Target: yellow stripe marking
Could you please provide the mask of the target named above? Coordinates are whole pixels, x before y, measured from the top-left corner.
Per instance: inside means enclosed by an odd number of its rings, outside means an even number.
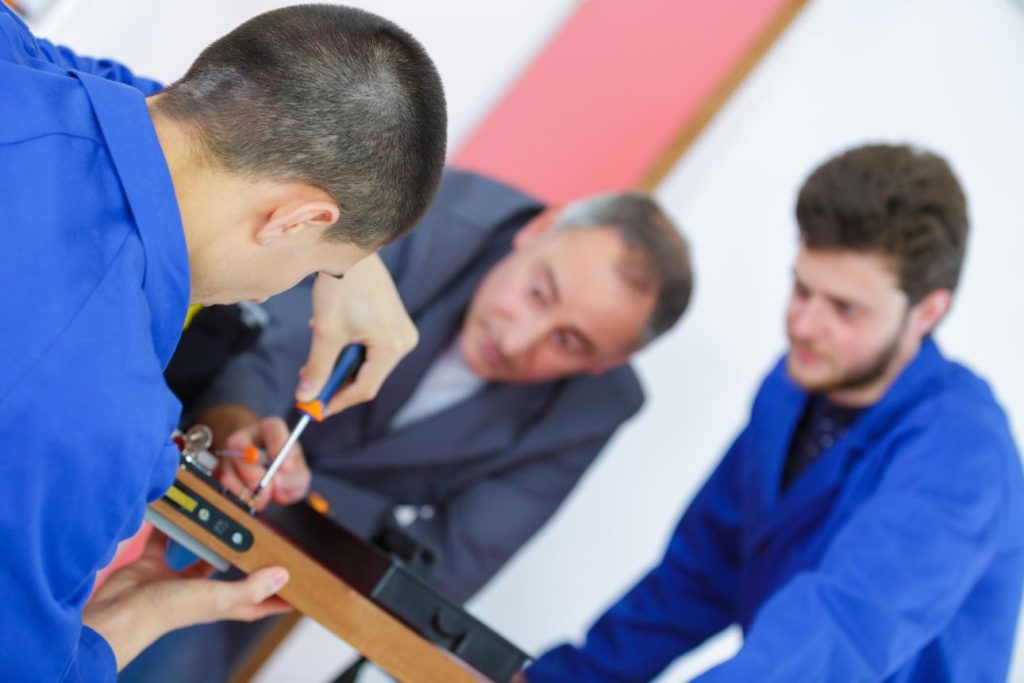
[[[176,487],[172,486],[165,495],[190,513],[197,507],[197,501]]]

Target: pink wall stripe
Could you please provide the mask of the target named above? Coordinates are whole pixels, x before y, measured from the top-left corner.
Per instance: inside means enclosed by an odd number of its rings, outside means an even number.
[[[551,201],[563,201],[590,193],[636,186],[689,119],[694,117],[776,17],[793,4],[793,0],[585,0],[456,154],[453,164],[494,175]]]

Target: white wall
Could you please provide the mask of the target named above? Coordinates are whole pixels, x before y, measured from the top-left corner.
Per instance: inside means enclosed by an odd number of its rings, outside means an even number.
[[[795,235],[792,209],[796,191],[808,171],[832,152],[865,141],[913,141],[946,154],[964,181],[971,204],[974,232],[957,308],[939,336],[947,350],[989,378],[1012,415],[1016,433],[1024,437],[1024,370],[1018,356],[1024,348],[1024,268],[1017,265],[1024,251],[1020,198],[1024,192],[1024,9],[1010,0],[814,0],[657,192],[686,228],[696,253],[699,281],[694,306],[680,327],[639,358],[650,401],[642,414],[625,428],[557,516],[471,605],[478,615],[534,653],[562,638],[580,636],[586,624],[657,558],[678,515],[743,421],[757,380],[782,348],[782,314]],[[394,19],[420,37],[437,62],[448,87],[453,148],[574,6],[570,0],[517,2],[387,0],[355,3]],[[120,0],[66,0],[41,23],[41,29],[84,51],[118,56],[143,71],[169,80],[182,72],[189,60],[205,43],[252,14],[283,3],[191,0],[167,3]],[[262,680],[324,680],[340,655],[328,636],[309,626]],[[676,681],[696,673],[738,646],[738,635],[729,633],[661,678]],[[1017,661],[1013,679],[1024,680],[1024,667]]]
[[[469,0],[420,1],[416,0],[346,0],[345,4],[372,11],[393,20],[420,40],[436,63],[445,86],[449,110],[449,149],[454,150],[503,92],[574,7],[572,0],[519,0],[515,2],[476,2]],[[138,73],[169,82],[181,76],[196,55],[211,42],[255,14],[295,3],[282,0],[178,0],[169,3],[152,0],[61,0],[33,26],[38,35],[64,42],[83,54],[111,56],[131,66]]]
[[[1020,201],[1024,186],[1024,11],[1006,0],[814,0],[657,192],[693,240],[699,279],[694,307],[677,331],[641,357],[639,364],[652,400],[643,414],[624,430],[559,515],[474,603],[476,611],[528,648],[541,648],[564,636],[580,637],[583,627],[657,558],[678,515],[744,420],[757,381],[783,347],[782,316],[795,244],[794,199],[807,172],[834,151],[866,141],[912,141],[946,153],[967,186],[974,229],[957,309],[939,335],[949,354],[964,359],[990,379],[1013,416],[1016,434],[1024,436],[1024,373],[1019,357],[1024,345],[1024,269],[1018,265],[1024,246]],[[735,649],[739,639],[726,636],[693,662],[685,662],[660,680],[681,680]],[[1020,663],[1013,679],[1024,680]]]

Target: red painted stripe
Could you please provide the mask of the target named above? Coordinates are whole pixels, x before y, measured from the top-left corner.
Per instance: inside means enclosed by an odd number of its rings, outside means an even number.
[[[454,165],[491,174],[551,201],[563,201],[591,193],[635,186],[686,121],[694,115],[756,39],[790,0],[587,0],[567,22],[456,154]]]

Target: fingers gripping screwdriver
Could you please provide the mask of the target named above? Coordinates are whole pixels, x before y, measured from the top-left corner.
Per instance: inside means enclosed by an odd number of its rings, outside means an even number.
[[[327,405],[338,389],[355,375],[365,359],[366,349],[362,344],[351,344],[344,348],[334,369],[320,393],[314,400],[306,402],[297,402],[296,406],[302,415],[287,439],[270,464],[249,498],[250,501],[255,499],[260,492],[268,485],[282,464],[288,451],[298,440],[305,429],[313,419],[320,423],[324,418],[324,411]]]
[[[239,492],[239,498],[251,505],[256,496],[270,481],[283,462],[285,455],[301,434],[312,418],[322,422],[326,405],[340,387],[354,376],[365,359],[366,349],[362,344],[354,344],[345,347],[340,355],[339,360],[323,389],[315,400],[295,404],[304,414],[272,462],[251,496],[247,497],[244,490]],[[184,570],[199,560],[198,553],[209,562],[223,571],[227,569],[227,563],[213,555],[204,554],[201,549],[197,549],[194,543],[183,538],[178,542],[169,537],[164,559],[169,567],[176,571]],[[160,527],[164,532],[174,537],[176,531],[167,527]],[[256,448],[257,456],[262,452]]]

